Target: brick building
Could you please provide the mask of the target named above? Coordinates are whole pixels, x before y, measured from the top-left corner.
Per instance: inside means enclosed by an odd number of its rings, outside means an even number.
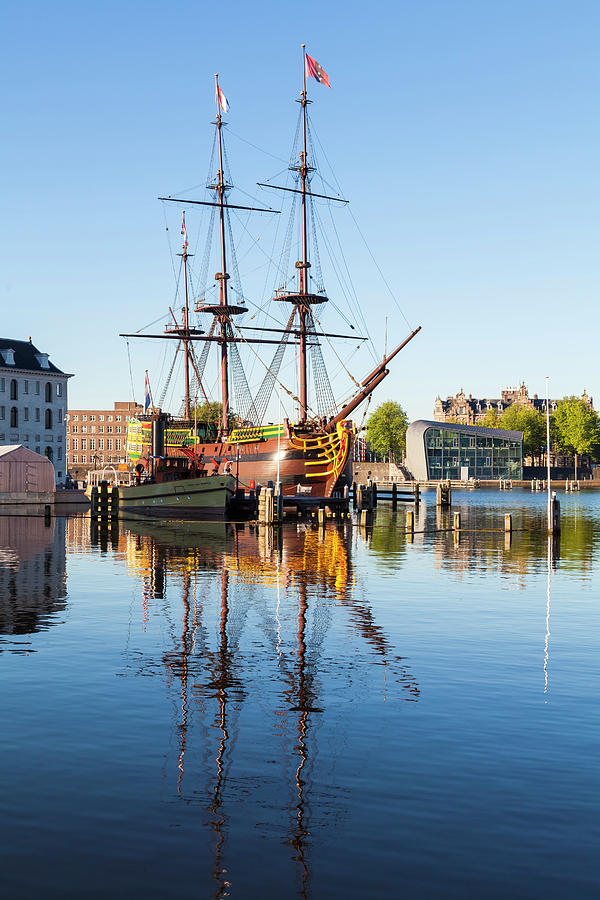
[[[500,415],[514,403],[546,413],[546,397],[540,398],[536,393],[530,398],[527,386],[522,382],[518,388],[508,388],[502,391],[500,398],[474,398],[470,393],[467,397],[462,389],[455,397],[448,396],[444,401],[438,396],[435,401],[434,414],[434,420],[440,422],[454,422],[460,424],[482,424],[488,412],[495,409]],[[581,398],[593,409],[593,399],[584,391]],[[551,413],[557,408],[558,400],[549,399]]]
[[[78,480],[85,479],[89,469],[98,469],[110,464],[116,466],[122,463],[127,463],[126,446],[127,424],[130,418],[143,414],[142,407],[134,402],[115,402],[112,410],[85,409],[69,410],[66,418],[67,436],[67,452],[68,470],[72,477]]]

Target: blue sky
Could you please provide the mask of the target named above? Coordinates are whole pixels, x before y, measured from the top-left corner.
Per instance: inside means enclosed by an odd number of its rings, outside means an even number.
[[[598,137],[600,7],[597,2],[538,0],[496,3],[430,0],[370,3],[304,3],[302,16],[297,6],[274,3],[174,4],[125,2],[94,5],[58,2],[54,4],[25,3],[5,11],[0,69],[3,86],[1,261],[2,337],[31,338],[63,369],[72,373],[70,406],[99,406],[132,397],[127,352],[119,331],[132,331],[164,314],[174,299],[174,280],[161,196],[204,181],[210,153],[214,71],[230,100],[228,148],[236,185],[266,203],[268,196],[254,185],[281,170],[292,141],[300,79],[300,45],[302,41],[330,75],[332,90],[311,84],[313,123],[354,215],[407,320],[424,329],[396,361],[372,403],[397,398],[413,418],[431,416],[435,397],[465,390],[479,396],[498,396],[502,388],[523,380],[541,394],[548,373],[553,396],[587,391],[600,401],[597,364],[599,207]],[[376,351],[383,350],[387,316],[388,346],[409,330],[370,258],[347,210],[341,209],[335,217]],[[164,349],[142,340],[130,348],[136,399],[141,397],[145,367],[158,383]],[[264,271],[248,243],[241,267],[246,292],[262,304],[266,300]],[[266,243],[275,226],[252,221],[253,235]],[[353,357],[349,366],[356,377],[365,375],[373,363]],[[344,305],[325,264],[328,293],[340,307]],[[332,331],[343,325],[330,308],[325,322]],[[172,241],[179,209],[167,213]],[[200,221],[189,214],[191,233]]]

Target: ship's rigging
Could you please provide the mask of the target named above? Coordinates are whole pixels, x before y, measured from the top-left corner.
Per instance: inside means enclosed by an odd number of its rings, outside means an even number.
[[[318,167],[308,112],[306,51],[303,45],[303,87],[298,101],[300,109],[290,164],[291,186],[259,181],[259,187],[283,192],[284,197],[290,197],[290,211],[279,261],[268,258],[275,268],[277,278],[272,300],[292,305],[283,322],[278,315],[257,305],[263,323],[269,318],[281,328],[237,325],[249,308],[242,288],[230,214],[279,213],[280,209],[229,202],[233,186],[223,131],[225,125],[218,79],[215,75],[217,109],[210,175],[206,184],[211,200],[186,199],[170,196],[160,200],[207,210],[206,246],[194,288],[184,212],[182,230],[185,237],[181,254],[183,303],[178,316],[170,309],[172,320],[163,334],[121,335],[125,337],[171,338],[177,340],[176,351],[160,396],[160,407],[164,406],[170,384],[180,358],[184,362],[184,398],[178,414],[189,423],[193,407],[216,398],[205,380],[212,343],[219,346],[220,418],[219,433],[223,438],[230,430],[232,409],[238,425],[262,425],[276,384],[296,403],[296,414],[300,427],[313,421],[323,428],[342,420],[370,395],[375,386],[387,375],[386,363],[421,329],[417,329],[361,383],[336,352],[337,360],[353,382],[352,395],[341,411],[336,401],[322,351],[321,340],[350,338],[356,346],[368,337],[325,330],[315,311],[330,302],[325,289],[316,232],[325,231],[314,200],[346,204],[344,198],[312,189],[312,178]],[[251,389],[238,346],[241,342],[254,365],[258,362],[265,371],[255,391]],[[286,350],[292,345],[296,351],[297,386],[289,384],[289,372],[282,372]],[[336,272],[344,293],[348,299],[347,265],[345,259]],[[201,318],[212,317],[207,330],[191,325],[191,307]],[[219,270],[209,285],[208,275],[216,241]],[[271,361],[266,363],[258,346],[276,344]],[[299,251],[292,276],[289,269],[296,234]],[[353,304],[367,333],[366,321],[357,303]],[[203,342],[201,353],[196,354],[195,343]],[[351,331],[356,327],[342,314]],[[309,373],[312,377],[313,389],[309,388]]]

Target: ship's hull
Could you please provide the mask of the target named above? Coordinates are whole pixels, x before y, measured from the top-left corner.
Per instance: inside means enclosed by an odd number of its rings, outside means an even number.
[[[154,484],[142,484],[119,489],[119,511],[156,518],[176,517],[202,519],[223,519],[235,491],[235,479],[230,475],[215,475]]]
[[[346,467],[351,455],[354,437],[354,427],[350,421],[340,423],[330,432],[317,428],[303,430],[288,425],[235,429],[226,441],[214,442],[195,440],[191,428],[184,432],[181,428],[167,428],[165,448],[166,455],[177,455],[184,444],[201,458],[208,473],[213,475],[228,471],[235,477],[240,487],[250,488],[280,481],[284,495],[302,495],[328,498],[341,485]],[[128,440],[128,452],[134,461],[147,460],[151,450],[150,446],[151,432],[146,422],[131,423],[132,438]]]

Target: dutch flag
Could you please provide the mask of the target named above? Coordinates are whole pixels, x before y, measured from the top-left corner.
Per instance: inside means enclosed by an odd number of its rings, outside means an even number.
[[[147,371],[145,377],[144,400],[144,414],[146,414],[151,404],[149,381]]]

